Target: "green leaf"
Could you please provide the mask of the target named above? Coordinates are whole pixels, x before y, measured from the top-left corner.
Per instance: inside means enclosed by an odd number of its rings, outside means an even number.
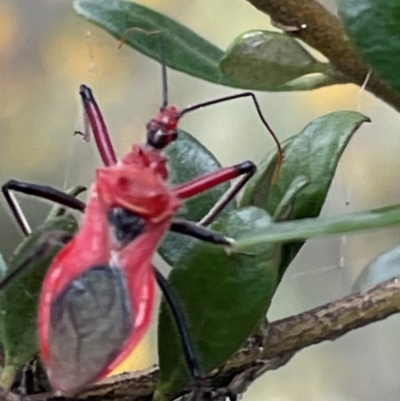
[[[225,250],[217,246],[198,241],[191,251],[179,263],[170,274],[169,281],[171,287],[176,293],[189,324],[191,337],[197,352],[203,371],[209,372],[227,360],[245,341],[264,317],[276,288],[281,247],[274,245],[255,246],[247,250],[253,255],[238,255],[228,256]],[[159,352],[161,377],[157,392],[158,399],[175,395],[191,379],[184,359],[180,340],[175,323],[165,302],[163,300],[159,320]],[[238,238],[255,229],[268,230],[270,219],[266,212],[257,208],[251,207],[230,212],[226,217],[213,224],[212,228],[230,237]]]
[[[362,270],[352,287],[352,291],[355,292],[366,290],[384,281],[400,276],[400,247],[396,247],[380,255],[376,258]]]
[[[395,89],[400,90],[400,75],[398,70],[400,63],[400,1],[364,0],[341,0],[339,3],[339,13],[345,25],[348,32],[365,60]]]
[[[49,244],[49,250],[43,255],[38,257],[32,262],[31,266],[14,279],[1,293],[1,311],[4,321],[4,344],[6,352],[6,366],[18,367],[27,362],[38,351],[37,338],[37,309],[39,296],[44,276],[52,260],[61,248],[59,244]],[[65,232],[71,234],[75,233],[78,227],[76,220],[71,214],[65,214],[46,221],[21,243],[15,252],[10,264],[9,271],[12,271],[31,256],[40,241],[43,241],[52,231]]]
[[[123,37],[128,29],[137,28],[151,32],[160,31],[162,35],[166,63],[169,67],[212,82],[224,85],[232,84],[221,72],[219,68],[219,62],[223,55],[223,51],[184,26],[164,15],[136,3],[119,0],[79,0],[74,3],[75,11],[103,29],[119,40]],[[126,38],[126,44],[132,47],[157,61],[161,61],[161,43],[160,36],[156,34],[147,34],[138,30],[130,33]]]
[[[274,223],[270,225],[267,232],[260,230],[255,230],[246,237],[240,239],[235,242],[236,249],[240,252],[244,252],[256,245],[265,244],[272,242],[289,242],[336,234],[387,227],[400,223],[400,206],[396,205],[367,211],[354,213],[331,217],[317,218],[307,218],[293,221]]]
[[[279,91],[307,90],[347,81],[338,75],[329,65],[315,61],[300,45],[290,44],[295,48],[297,57],[304,63],[314,64],[314,70],[320,72],[309,75],[287,74],[287,79],[293,76],[296,78],[272,87],[259,86],[246,82],[232,80],[221,71],[220,63],[224,56],[223,51],[191,30],[168,17],[155,11],[133,2],[118,0],[76,0],[73,7],[77,13],[105,30],[120,41],[129,29],[132,29],[123,42],[155,60],[161,61],[161,39],[157,36],[162,35],[166,66],[214,83],[237,88],[248,89],[252,88]],[[231,69],[233,62],[227,61],[228,65],[227,70]],[[285,71],[291,69],[286,62]],[[311,67],[306,71],[312,71]],[[292,38],[287,39],[294,42]],[[303,52],[303,57],[299,54]]]
[[[220,164],[211,152],[190,134],[179,130],[178,139],[167,147],[166,152],[169,159],[169,166],[170,182],[174,184],[184,183],[206,174],[213,172],[221,168]],[[226,183],[210,190],[185,202],[185,203],[175,217],[182,218],[197,222],[209,211],[225,192],[229,189],[230,185]],[[170,264],[175,265],[184,254],[188,252],[192,239],[183,235],[172,233],[168,233],[166,237],[158,250],[161,256]],[[233,208],[233,203],[225,210],[227,211]]]
[[[256,206],[263,207],[272,215],[297,176],[305,176],[309,183],[298,195],[293,203],[289,219],[295,219],[318,216],[323,205],[340,158],[351,137],[361,124],[369,120],[366,116],[354,111],[337,111],[321,117],[313,121],[291,142],[286,151],[283,165],[280,172],[278,182],[272,186],[267,199],[252,203]]]
[[[241,207],[253,205],[265,205],[265,201],[268,197],[272,186],[272,181],[276,172],[278,160],[278,153],[277,148],[274,147],[258,165],[256,173],[248,183],[245,188],[244,193],[239,203]],[[281,143],[282,148],[286,154],[288,148],[296,136],[292,136]]]
[[[329,68],[328,64],[319,62],[297,41],[288,35],[276,32],[253,30],[240,35],[229,47],[220,63],[220,68],[227,77],[241,86],[258,90],[271,90],[305,75],[316,73],[323,73]]]
[[[273,219],[275,221],[283,221],[288,220],[291,214],[293,209],[293,205],[297,196],[306,186],[310,184],[309,179],[305,176],[299,175],[293,179],[286,192],[275,209]]]
[[[293,204],[297,195],[309,184],[309,180],[305,176],[299,175],[293,181],[289,187],[287,191],[275,210],[273,218],[274,221],[283,221],[287,220],[290,215],[292,210]],[[279,270],[279,281],[281,280],[287,268],[301,248],[304,242],[298,241],[297,242],[287,243],[282,245],[282,255],[281,264]]]
[[[281,168],[277,183],[271,184],[272,172],[277,160],[276,152],[269,154],[258,170],[257,174],[246,190],[241,202],[241,206],[253,205],[263,208],[277,220],[292,220],[318,216],[324,203],[341,155],[352,136],[362,123],[369,120],[364,115],[353,111],[338,111],[318,118],[305,127],[298,135],[291,138],[285,143],[285,160]],[[287,268],[302,246],[301,241],[292,244],[286,243],[283,247],[283,256],[280,269],[282,277]]]

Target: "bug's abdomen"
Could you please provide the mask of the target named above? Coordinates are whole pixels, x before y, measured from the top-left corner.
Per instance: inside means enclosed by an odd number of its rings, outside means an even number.
[[[124,274],[121,269],[105,265],[97,265],[88,270],[81,276],[73,281],[54,301],[51,308],[50,316],[49,335],[51,354],[48,367],[50,379],[58,389],[71,393],[75,393],[100,377],[113,360],[121,353],[121,346],[131,335],[133,331],[134,313],[126,285]]]

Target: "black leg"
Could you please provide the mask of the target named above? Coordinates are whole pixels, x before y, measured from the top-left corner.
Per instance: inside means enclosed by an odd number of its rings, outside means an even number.
[[[41,185],[15,180],[10,180],[2,186],[2,192],[13,215],[25,236],[31,234],[31,229],[17,200],[13,195],[11,191],[15,191],[23,194],[36,196],[62,205],[82,212],[85,210],[85,203],[76,198],[75,196],[87,189],[84,187],[77,187],[75,194],[68,194],[62,191],[49,186]]]
[[[26,400],[28,395],[33,393],[34,383],[34,379],[31,362],[30,360],[23,368],[21,374],[21,379],[20,384],[18,388],[18,393],[21,397],[21,400]]]
[[[234,198],[255,173],[257,168],[253,162],[249,161],[244,162],[239,164],[234,167],[241,172],[241,177],[218,201],[202,219],[198,223],[198,225],[207,226],[212,223],[215,219]]]
[[[256,170],[256,166],[250,160],[235,166],[241,171],[243,175],[238,182],[229,189],[219,200],[216,204],[198,224],[187,220],[179,219],[174,219],[171,224],[170,231],[186,235],[208,242],[231,247],[234,243],[233,239],[228,238],[219,233],[205,227],[212,222],[223,210],[226,206],[238,193],[254,174]],[[179,304],[172,292],[167,281],[160,272],[154,268],[158,284],[164,295],[171,309],[179,331],[187,363],[188,366],[194,379],[199,379],[202,377],[197,357],[192,342],[185,316],[182,312]],[[237,401],[237,395],[230,393],[226,395],[231,401]]]
[[[233,246],[233,240],[224,236],[217,232],[209,229],[205,227],[201,226],[194,222],[188,220],[180,219],[174,219],[171,224],[170,231],[190,236],[198,239],[204,241],[216,244],[227,246]]]
[[[166,278],[154,267],[154,272],[158,284],[170,308],[177,325],[181,339],[187,364],[192,376],[196,380],[201,379],[203,376],[202,372],[199,366],[198,359],[191,340],[186,318],[175,295],[169,285]]]

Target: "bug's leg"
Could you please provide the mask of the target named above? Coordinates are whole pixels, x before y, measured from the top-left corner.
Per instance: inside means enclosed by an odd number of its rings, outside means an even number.
[[[171,224],[170,231],[190,236],[203,241],[209,242],[215,244],[227,246],[229,247],[233,245],[234,241],[232,239],[228,238],[217,232],[209,229],[194,222],[188,220],[180,219],[174,219]]]
[[[106,167],[117,163],[117,158],[114,147],[103,116],[90,88],[85,85],[81,85],[79,91],[88,120],[91,129],[96,142],[96,144],[103,162]]]
[[[20,372],[20,377],[19,384],[16,391],[20,396],[22,401],[29,400],[28,395],[33,394],[34,390],[34,380],[33,367],[34,361],[30,360],[23,366]]]
[[[239,177],[241,177],[239,181],[234,185],[225,193],[208,213],[201,220],[198,224],[205,226],[209,225],[227,205],[238,193],[254,174],[256,171],[256,167],[254,163],[250,161],[245,161],[245,162],[229,167],[222,168],[212,173],[205,175],[183,184],[177,186],[174,189],[175,194],[182,199],[186,199],[192,197],[233,179]]]
[[[236,196],[245,185],[256,172],[256,167],[254,163],[249,161],[247,161],[235,166],[237,168],[240,170],[242,175],[241,179],[237,182],[228,190],[199,222],[198,224],[203,226],[207,226],[212,223],[215,219],[224,209]]]
[[[85,187],[77,187],[75,194],[68,194],[55,188],[48,186],[31,183],[15,180],[8,180],[2,187],[2,192],[9,207],[12,213],[23,233],[26,236],[30,235],[31,229],[18,201],[14,196],[12,192],[13,191],[42,198],[82,212],[85,210],[85,203],[75,197],[77,195],[85,190]]]
[[[199,224],[184,220],[180,220],[176,219],[172,221],[170,230],[191,236],[205,241],[227,246],[231,247],[235,244],[233,240],[224,236],[205,227],[205,225],[210,224],[215,218],[236,195],[256,171],[256,167],[252,162],[248,161],[231,167],[224,168],[181,185],[174,188],[174,193],[179,197],[183,199],[189,198],[235,178],[240,177],[242,178],[226,192],[212,209]],[[179,330],[188,366],[194,378],[201,378],[201,374],[197,375],[200,371],[193,345],[191,341],[185,317],[174,297],[165,279],[160,273],[156,271],[157,282],[162,290],[166,299],[170,306]]]
[[[203,373],[200,368],[190,335],[186,318],[172,289],[169,285],[166,278],[154,266],[154,273],[158,284],[170,308],[177,325],[178,330],[180,335],[184,351],[186,362],[192,376],[196,380],[203,378]]]

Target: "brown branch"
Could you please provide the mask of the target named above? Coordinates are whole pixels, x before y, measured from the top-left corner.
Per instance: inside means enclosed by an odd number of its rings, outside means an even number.
[[[366,79],[371,68],[361,57],[350,40],[341,21],[336,17],[328,12],[321,4],[314,0],[247,0],[259,10],[269,15],[273,22],[283,27],[288,27],[288,31],[327,57],[333,66],[360,87]],[[368,90],[395,108],[400,112],[400,94],[391,89],[376,73],[372,72],[366,86]]]
[[[243,393],[252,381],[266,371],[278,368],[288,362],[295,353],[311,345],[330,340],[334,340],[350,331],[380,320],[400,311],[400,279],[395,278],[378,285],[369,290],[350,295],[341,299],[303,313],[274,322],[268,325],[264,334],[260,337],[249,341],[249,345],[239,351],[220,369],[204,380],[204,385],[218,390],[226,387],[233,392]],[[102,401],[107,400],[120,401],[129,399],[130,401],[150,399],[154,391],[158,376],[158,369],[155,367],[148,370],[125,374],[109,378],[72,400],[83,400]],[[30,401],[51,399],[52,394],[41,394],[36,396],[30,396]],[[186,393],[194,389],[187,388]]]

